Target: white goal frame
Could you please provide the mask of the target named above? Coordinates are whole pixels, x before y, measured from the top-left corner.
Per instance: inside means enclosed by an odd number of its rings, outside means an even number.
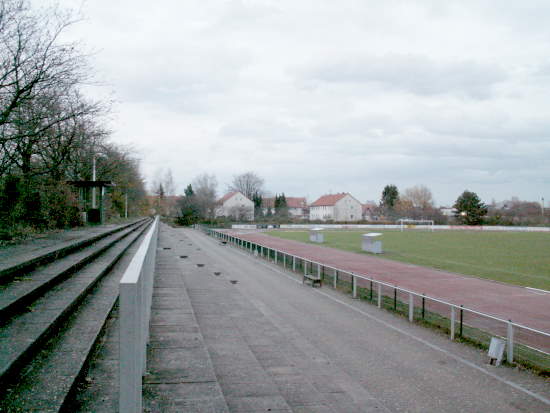
[[[400,231],[403,232],[405,228],[409,228],[414,229],[417,225],[421,225],[430,227],[430,231],[433,232],[434,230],[434,221],[432,220],[427,220],[403,219],[399,219],[398,221],[400,225]]]

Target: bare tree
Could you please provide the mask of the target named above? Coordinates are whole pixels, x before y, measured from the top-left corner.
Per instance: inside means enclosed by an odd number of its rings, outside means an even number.
[[[164,174],[163,178],[163,182],[166,195],[170,196],[174,196],[176,190],[174,181],[171,169],[169,167]]]
[[[217,198],[217,181],[216,176],[204,173],[194,178],[192,183],[192,187],[194,191],[196,201],[201,217],[206,218],[213,218],[215,210]]]
[[[263,188],[264,182],[263,178],[259,177],[255,172],[250,171],[239,175],[235,175],[232,182],[229,186],[229,191],[239,191],[249,199],[252,200],[255,195],[264,195],[264,190]]]
[[[434,203],[433,197],[431,191],[426,186],[422,185],[418,185],[406,189],[402,195],[402,199],[406,201],[410,201],[413,207],[418,208],[425,209],[433,207]]]

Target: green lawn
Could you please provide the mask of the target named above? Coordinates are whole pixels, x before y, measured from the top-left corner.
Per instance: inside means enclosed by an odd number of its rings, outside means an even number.
[[[415,264],[478,277],[491,279],[512,284],[550,290],[550,233],[495,232],[455,231],[438,231],[434,232],[409,230],[404,232],[394,231],[376,231],[384,233],[382,237],[384,253],[381,257],[393,260]],[[361,251],[361,234],[368,231],[324,231],[325,241],[323,245],[349,251],[367,254]],[[304,242],[308,242],[308,231],[269,231],[270,235]]]

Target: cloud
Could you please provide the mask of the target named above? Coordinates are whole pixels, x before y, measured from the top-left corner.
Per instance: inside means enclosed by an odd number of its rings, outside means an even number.
[[[395,54],[382,56],[354,56],[312,65],[301,70],[301,78],[306,81],[310,79],[321,82],[337,84],[339,83],[370,84],[379,88],[397,92],[401,91],[424,96],[441,95],[448,94],[476,99],[486,99],[492,96],[495,86],[507,78],[506,72],[497,65],[466,60],[462,61],[439,61],[420,55],[401,55]]]
[[[476,191],[484,199],[503,199],[515,195],[530,200],[550,191],[550,121],[547,114],[550,86],[548,51],[550,44],[550,7],[542,0],[534,0],[527,5],[513,0],[503,0],[496,9],[492,0],[449,2],[435,0],[366,2],[352,0],[332,1],[166,0],[160,8],[145,0],[96,0],[85,3],[86,24],[75,26],[74,36],[81,35],[96,53],[93,58],[103,79],[115,89],[119,106],[112,127],[115,141],[134,144],[141,150],[145,174],[151,175],[158,167],[170,168],[181,189],[200,172],[215,173],[222,188],[237,173],[252,169],[264,177],[269,190],[290,195],[309,195],[312,199],[329,191],[349,191],[360,199],[379,199],[384,184],[395,183],[401,189],[417,184],[428,185],[438,202],[450,203],[466,188]],[[79,8],[81,0],[60,0]]]

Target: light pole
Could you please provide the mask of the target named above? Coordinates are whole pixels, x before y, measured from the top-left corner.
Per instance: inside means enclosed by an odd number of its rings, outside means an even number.
[[[96,156],[94,153],[93,157],[92,168],[92,181],[96,182]],[[92,208],[95,209],[96,207],[96,190],[95,186],[93,187],[92,188]]]

